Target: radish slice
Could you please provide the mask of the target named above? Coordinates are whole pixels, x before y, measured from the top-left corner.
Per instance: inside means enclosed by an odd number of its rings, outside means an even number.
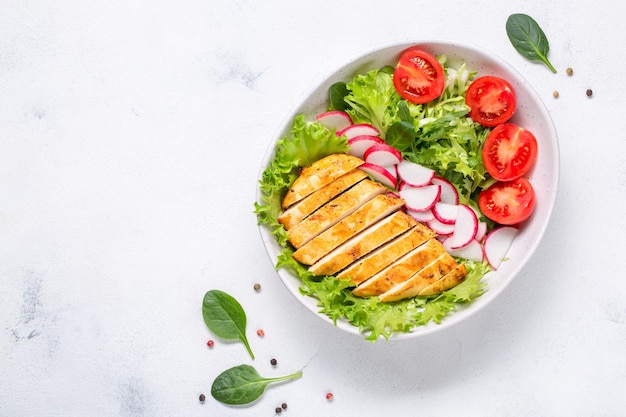
[[[475,239],[480,242],[483,240],[486,235],[487,229],[487,223],[483,221],[479,221],[478,226],[477,233]]]
[[[361,135],[348,139],[349,151],[350,154],[359,158],[363,159],[365,151],[372,146],[378,144],[385,144],[384,140],[379,137],[375,136],[367,135]]]
[[[455,204],[444,203],[440,201],[436,203],[432,210],[435,217],[441,222],[445,224],[454,224],[456,220],[458,214],[459,206]]]
[[[519,232],[518,229],[512,226],[501,226],[495,229],[494,229],[485,237],[484,246],[485,257],[490,266],[495,270],[499,268],[510,248],[515,238]]]
[[[452,234],[455,230],[454,225],[446,224],[441,222],[435,218],[433,218],[427,222],[428,227],[430,228],[439,235],[448,236]]]
[[[316,116],[316,120],[329,129],[337,131],[342,131],[352,124],[351,117],[345,112],[336,110],[332,110],[320,114]]]
[[[367,149],[364,153],[363,159],[367,162],[383,166],[392,166],[398,164],[403,161],[402,154],[398,150],[391,146],[386,144],[375,144]]]
[[[439,185],[426,185],[428,186],[418,187],[404,186],[399,192],[401,196],[405,201],[408,209],[415,211],[424,211],[431,210],[439,199],[440,191],[441,189]]]
[[[461,248],[469,244],[473,240],[474,240],[477,233],[478,225],[478,220],[476,214],[472,208],[464,204],[458,204],[458,211],[455,224],[454,225],[454,231],[451,236],[449,244],[451,249],[456,249]]]
[[[349,140],[358,136],[364,136],[362,135],[371,136],[379,136],[380,133],[378,129],[372,125],[363,123],[356,123],[358,124],[353,124],[340,131],[337,132],[338,135],[345,135],[347,138]]]
[[[450,243],[451,239],[449,238],[441,242],[450,255],[461,258],[466,259],[471,261],[482,262],[484,258],[484,251],[482,246],[478,240],[474,239],[468,244],[461,248],[454,248],[450,247]]]
[[[390,188],[395,189],[397,185],[397,181],[396,176],[391,173],[388,169],[382,166],[375,164],[366,162],[359,166],[359,169],[365,172],[371,176],[375,180]]]
[[[428,210],[420,212],[411,210],[407,210],[407,213],[417,221],[419,222],[426,223],[434,219],[435,218],[433,213],[432,210]]]
[[[430,184],[435,174],[434,170],[408,160],[403,160],[398,165],[398,176],[409,185],[416,186],[424,186]]]
[[[440,200],[444,203],[454,204],[458,204],[459,200],[458,192],[455,186],[451,182],[444,178],[438,176],[434,176],[431,180],[432,184],[437,184],[441,186],[441,195]]]

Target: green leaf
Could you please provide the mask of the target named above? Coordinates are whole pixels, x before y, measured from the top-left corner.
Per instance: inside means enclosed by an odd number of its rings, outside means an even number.
[[[254,355],[249,345],[246,335],[246,315],[240,303],[234,298],[225,292],[218,290],[210,290],[205,295],[203,300],[202,311],[204,321],[209,330],[217,336],[227,340],[240,340],[246,347],[253,360]]]
[[[389,126],[387,131],[385,140],[387,144],[401,151],[404,151],[412,145],[415,139],[415,134],[413,126],[413,123],[406,121],[398,121]]]
[[[330,108],[336,110],[345,111],[348,107],[348,106],[344,99],[347,96],[348,92],[345,82],[338,82],[333,84],[329,88],[328,95],[329,93]]]
[[[524,57],[530,60],[542,61],[553,73],[557,72],[550,62],[547,57],[549,50],[549,42],[544,32],[535,20],[531,17],[525,14],[511,14],[506,22],[506,31],[510,41],[516,50]]]
[[[298,378],[302,376],[302,372],[300,371],[290,375],[272,378],[263,378],[253,366],[243,364],[226,370],[216,377],[211,388],[211,394],[216,400],[229,405],[239,405],[251,403],[260,397],[264,392],[266,387],[271,383],[285,381]]]

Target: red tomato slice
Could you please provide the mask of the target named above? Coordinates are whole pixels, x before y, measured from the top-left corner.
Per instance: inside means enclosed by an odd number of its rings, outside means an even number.
[[[497,223],[504,225],[513,225],[521,222],[527,219],[533,212],[535,205],[535,192],[530,182],[523,176],[512,181],[502,182],[497,182],[487,189],[480,192],[478,199],[479,208],[485,216]]]
[[[528,172],[535,162],[537,157],[538,147],[536,137],[529,131],[511,123],[504,123],[494,128],[487,137],[483,146],[482,153],[483,162],[488,173],[495,179],[501,181],[509,181],[522,176]]]
[[[411,47],[402,52],[393,74],[393,79],[394,85],[398,93],[405,99],[416,104],[421,104],[426,103],[440,96],[443,91],[445,82],[445,77],[443,67],[437,60],[435,56],[416,47]]]
[[[475,121],[483,126],[492,127],[496,126],[509,120],[515,112],[517,103],[516,95],[510,83],[502,78],[494,76],[482,76],[473,81],[469,86],[466,95],[466,103],[470,108],[469,116]]]

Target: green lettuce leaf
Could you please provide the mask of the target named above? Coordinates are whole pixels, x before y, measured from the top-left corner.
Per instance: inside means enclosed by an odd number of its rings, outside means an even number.
[[[283,246],[287,245],[287,233],[277,219],[282,211],[281,203],[285,194],[298,175],[301,168],[309,166],[314,162],[330,154],[347,152],[348,146],[345,136],[339,136],[318,122],[307,121],[303,115],[297,115],[294,120],[290,133],[277,141],[273,158],[262,174],[259,185],[261,191],[260,202],[255,202],[254,209],[258,223],[268,225],[277,239],[279,245]]]

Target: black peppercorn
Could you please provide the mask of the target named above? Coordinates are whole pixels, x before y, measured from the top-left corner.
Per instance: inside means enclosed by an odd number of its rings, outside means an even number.
[[[204,394],[200,394],[199,399],[200,402],[204,402],[206,398]]]

